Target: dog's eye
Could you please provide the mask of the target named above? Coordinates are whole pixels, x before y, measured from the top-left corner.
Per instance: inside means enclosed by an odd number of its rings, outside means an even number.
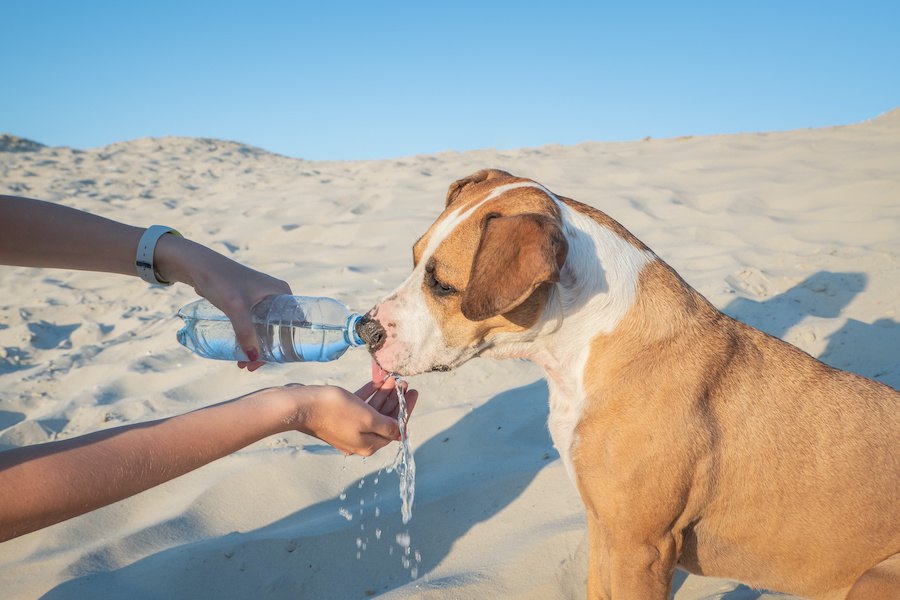
[[[437,296],[448,296],[456,293],[458,291],[452,286],[442,282],[435,276],[433,264],[429,264],[426,268],[425,273],[425,282],[431,292]]]

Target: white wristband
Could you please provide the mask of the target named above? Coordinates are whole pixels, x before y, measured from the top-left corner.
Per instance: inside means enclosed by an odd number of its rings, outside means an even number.
[[[161,279],[154,266],[154,256],[155,248],[159,239],[164,235],[170,233],[182,237],[179,232],[169,227],[158,225],[153,225],[145,230],[139,242],[136,255],[135,263],[138,276],[145,281],[151,284],[168,285],[172,283]]]

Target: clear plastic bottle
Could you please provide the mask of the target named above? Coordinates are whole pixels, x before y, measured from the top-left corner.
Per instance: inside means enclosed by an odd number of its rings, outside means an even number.
[[[348,348],[365,345],[356,330],[361,315],[352,312],[340,302],[331,298],[278,295],[265,298],[253,308],[252,316],[256,329],[261,361],[279,363],[306,361],[328,362],[339,358]],[[177,334],[178,342],[201,357],[229,361],[248,360],[238,344],[230,321],[221,311],[206,300],[198,300],[181,308],[177,315],[184,320],[184,326]]]

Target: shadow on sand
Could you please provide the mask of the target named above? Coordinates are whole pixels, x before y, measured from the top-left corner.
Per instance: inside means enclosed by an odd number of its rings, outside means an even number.
[[[819,271],[788,290],[763,301],[736,298],[722,310],[727,314],[776,337],[783,338],[789,330],[808,316],[839,319],[843,310],[867,285],[867,276],[863,273],[839,273]],[[827,347],[817,358],[829,365],[879,381],[895,388],[900,388],[900,355],[896,352],[900,345],[900,322],[886,318],[879,319],[870,324],[848,318],[842,327],[827,337]]]
[[[441,563],[455,543],[472,528],[496,515],[520,495],[542,468],[558,458],[547,431],[548,391],[544,380],[496,395],[417,448],[417,492],[412,521],[406,527],[400,521],[400,504],[396,474],[370,474],[347,485],[343,498],[333,498],[310,506],[260,529],[184,544],[153,554],[119,569],[84,574],[63,583],[43,596],[43,600],[55,600],[76,597],[117,597],[131,600],[197,598],[197,590],[205,590],[199,597],[223,599],[286,598],[346,599],[372,597],[411,583],[411,569],[416,568],[419,577],[425,576]],[[428,580],[428,589],[463,586],[473,575],[462,575],[444,580]],[[407,568],[404,564],[404,548],[396,539],[408,532],[411,542]],[[103,564],[87,556],[81,563]]]

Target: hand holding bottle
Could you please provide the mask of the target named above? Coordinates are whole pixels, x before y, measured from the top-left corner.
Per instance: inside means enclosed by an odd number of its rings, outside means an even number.
[[[344,304],[331,298],[282,295],[268,296],[254,306],[250,315],[259,354],[257,358],[261,361],[278,363],[315,361],[320,362],[332,361],[340,357],[351,347],[364,347],[365,343],[358,332],[363,316],[350,311]],[[207,300],[199,300],[182,307],[177,314],[184,320],[184,326],[177,334],[178,342],[201,357],[220,360],[246,360],[247,356],[226,315]]]
[[[159,242],[156,249],[156,260],[160,274],[168,281],[178,281],[191,285],[197,294],[205,298],[224,313],[231,323],[238,344],[247,360],[238,360],[239,367],[254,371],[264,363],[259,361],[261,354],[254,325],[251,316],[253,307],[267,296],[291,293],[290,286],[285,282],[240,264],[200,244],[175,236],[164,236]]]

